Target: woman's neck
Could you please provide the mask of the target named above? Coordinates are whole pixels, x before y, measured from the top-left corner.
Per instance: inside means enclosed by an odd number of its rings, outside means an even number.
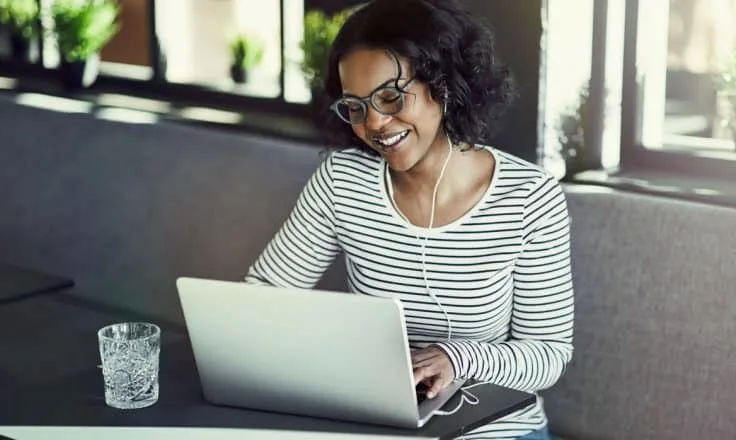
[[[403,172],[397,172],[391,171],[391,177],[397,187],[406,192],[416,194],[432,194],[443,167],[444,167],[447,160],[452,160],[451,153],[451,144],[449,140],[446,136],[442,135],[433,144],[425,156],[411,169]],[[449,173],[450,164],[448,162],[443,179],[446,180]]]

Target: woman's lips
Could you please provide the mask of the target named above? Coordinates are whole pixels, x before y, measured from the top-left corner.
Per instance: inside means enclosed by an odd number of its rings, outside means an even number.
[[[374,143],[377,147],[383,151],[388,152],[394,152],[402,145],[404,141],[408,136],[409,132],[408,130],[404,130],[395,134],[378,138],[374,138]]]

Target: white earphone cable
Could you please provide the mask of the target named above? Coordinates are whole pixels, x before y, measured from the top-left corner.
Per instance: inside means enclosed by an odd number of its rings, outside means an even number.
[[[480,402],[478,397],[467,390],[473,386],[468,387],[463,387],[460,389],[461,393],[461,398],[457,405],[452,409],[447,411],[441,410],[435,410],[434,413],[435,415],[444,416],[452,415],[459,411],[462,406],[466,402],[470,405],[476,405]]]
[[[420,241],[422,260],[422,273],[426,290],[429,295],[439,307],[444,314],[447,324],[448,330],[447,339],[450,340],[452,336],[452,323],[448,313],[445,308],[430,288],[428,278],[426,266],[426,245],[428,241],[427,235],[422,239],[419,235],[415,233],[416,238]],[[434,415],[445,416],[455,414],[466,403],[469,405],[476,405],[480,402],[478,397],[469,391],[471,388],[492,382],[488,381],[482,381],[461,387],[460,402],[452,409],[447,411],[441,410],[434,411]],[[432,201],[428,229],[432,229],[434,225],[437,197],[438,190],[452,155],[453,149],[452,143],[448,140],[449,151],[442,166],[433,190]],[[389,193],[393,204],[393,191],[390,181],[388,181]],[[404,220],[410,223],[407,217],[396,207],[396,210]],[[387,179],[391,178],[387,170]]]
[[[449,315],[443,305],[432,291],[429,285],[428,277],[426,267],[426,246],[428,239],[426,235],[423,240],[415,231],[415,236],[420,243],[421,252],[422,272],[423,279],[427,293],[435,302],[444,314],[447,324],[448,331],[447,334],[447,340],[450,340],[452,336],[452,324]],[[448,137],[448,153],[441,168],[433,190],[431,209],[428,227],[430,230],[434,225],[435,214],[436,208],[436,202],[439,186],[443,178],[451,157],[453,151],[453,147],[451,142]],[[391,201],[394,205],[397,213],[401,216],[404,221],[411,223],[398,207],[393,199],[393,190],[388,170],[386,170],[387,187]]]
[[[447,340],[450,340],[452,336],[452,324],[448,313],[443,305],[432,291],[429,285],[426,267],[426,245],[429,238],[425,235],[424,239],[421,242],[422,266],[422,270],[426,291],[439,307],[444,314],[447,324],[448,329]],[[452,144],[448,138],[449,151],[441,169],[434,187],[428,229],[433,228],[436,206],[436,202],[438,190],[453,151]]]

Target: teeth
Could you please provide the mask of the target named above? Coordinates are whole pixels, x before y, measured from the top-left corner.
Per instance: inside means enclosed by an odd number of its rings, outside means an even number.
[[[377,142],[384,146],[391,146],[395,144],[401,140],[406,134],[408,132],[404,131],[389,138],[381,139],[376,139]]]

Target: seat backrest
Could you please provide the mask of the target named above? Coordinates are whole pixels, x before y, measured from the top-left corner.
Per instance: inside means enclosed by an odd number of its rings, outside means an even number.
[[[543,394],[553,430],[563,436],[585,439],[704,439],[733,438],[736,432],[736,394],[733,390],[736,376],[736,209],[731,209],[586,186],[567,185],[566,190],[572,223],[573,270],[576,296],[575,352],[571,364],[559,383]]]
[[[87,114],[65,114],[25,107],[0,100],[0,125],[3,129],[0,156],[0,205],[7,214],[0,216],[0,261],[69,276],[76,282],[73,294],[183,324],[175,283],[176,277],[185,275],[240,280],[290,212],[302,188],[323,157],[322,147],[164,122],[148,125],[128,124],[97,119]],[[322,288],[344,289],[345,283],[336,268],[323,280]]]

